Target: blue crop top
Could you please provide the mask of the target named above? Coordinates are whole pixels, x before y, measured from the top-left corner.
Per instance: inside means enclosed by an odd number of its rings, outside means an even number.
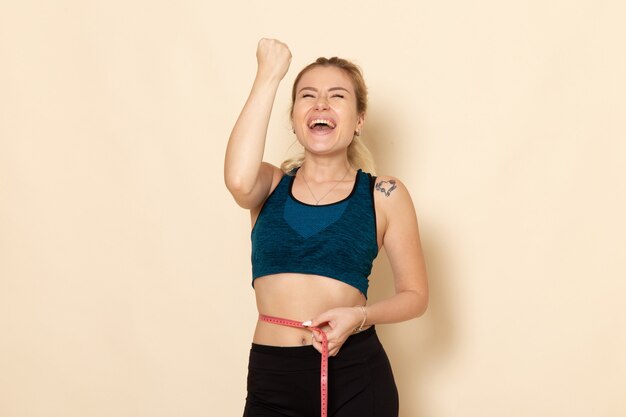
[[[295,175],[284,175],[277,186],[264,203],[251,233],[253,286],[255,278],[278,273],[292,273],[313,274],[337,279],[356,288],[367,297],[368,279],[372,268],[372,264],[378,253],[375,209],[373,195],[373,186],[375,177],[358,169],[352,192],[344,199],[334,203],[323,205],[312,205],[301,202],[293,197],[292,188]]]

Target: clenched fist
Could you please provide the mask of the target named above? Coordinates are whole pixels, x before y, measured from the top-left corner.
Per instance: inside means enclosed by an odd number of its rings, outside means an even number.
[[[261,76],[268,77],[273,79],[282,80],[288,70],[291,60],[292,55],[287,45],[277,40],[264,38],[259,41],[257,51],[256,53],[258,65],[258,74]]]

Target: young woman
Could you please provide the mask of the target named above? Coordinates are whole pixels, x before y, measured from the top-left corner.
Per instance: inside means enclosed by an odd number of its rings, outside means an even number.
[[[276,416],[394,417],[398,415],[398,396],[389,361],[376,335],[374,325],[404,321],[422,315],[428,303],[427,277],[414,207],[407,189],[396,177],[372,175],[369,154],[359,138],[366,117],[367,91],[360,69],[348,61],[338,58],[320,58],[300,71],[293,85],[291,118],[294,134],[304,149],[302,157],[284,162],[280,168],[263,161],[267,129],[276,92],[290,65],[291,53],[286,45],[276,40],[260,39],[257,51],[257,74],[248,99],[231,133],[225,157],[225,183],[239,206],[250,210],[252,222],[252,270],[259,318],[254,335],[250,356],[245,417]],[[395,296],[367,305],[368,278],[374,258],[384,245],[393,273]]]

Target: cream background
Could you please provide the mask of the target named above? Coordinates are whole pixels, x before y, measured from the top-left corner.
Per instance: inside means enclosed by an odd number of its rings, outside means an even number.
[[[250,281],[248,218],[227,193],[222,181],[223,154],[229,133],[254,78],[256,43],[261,36],[280,38],[289,44],[295,57],[276,101],[266,157],[275,164],[294,151],[287,115],[290,84],[300,68],[318,56],[340,55],[361,64],[370,89],[370,111],[363,136],[378,157],[379,172],[398,176],[410,188],[418,213],[431,284],[431,307],[421,319],[379,328],[400,385],[401,417],[577,417],[626,415],[625,232],[626,182],[624,2],[616,1],[406,1],[232,2],[184,1],[20,1],[0,3],[0,417],[110,417],[239,416],[244,404],[247,355],[256,313]],[[373,275],[373,300],[392,292],[388,266],[382,253]]]

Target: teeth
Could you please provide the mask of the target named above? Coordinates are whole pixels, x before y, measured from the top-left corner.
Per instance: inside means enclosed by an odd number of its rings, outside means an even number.
[[[317,124],[324,124],[332,128],[336,127],[335,126],[330,120],[324,119],[314,119],[316,120],[312,120],[309,126],[311,128],[315,126]]]

